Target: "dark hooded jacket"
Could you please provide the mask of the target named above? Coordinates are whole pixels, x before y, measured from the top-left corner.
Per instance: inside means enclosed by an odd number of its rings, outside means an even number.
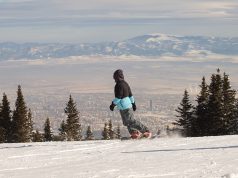
[[[114,90],[115,98],[113,101],[113,104],[117,105],[117,106],[120,110],[124,110],[132,107],[132,103],[134,103],[135,102],[129,85],[124,79],[123,71],[120,69],[115,71],[113,77],[116,83]]]

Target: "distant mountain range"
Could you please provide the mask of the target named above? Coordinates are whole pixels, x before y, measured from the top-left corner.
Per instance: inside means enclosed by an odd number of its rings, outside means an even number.
[[[4,42],[0,43],[0,60],[5,60],[30,59],[53,58],[60,58],[72,56],[95,55],[105,55],[114,56],[129,55],[153,57],[167,55],[179,56],[184,55],[188,53],[196,51],[202,54],[214,53],[218,54],[229,55],[238,55],[238,38],[213,37],[195,36],[176,36],[161,34],[152,34],[140,36],[130,39],[118,42],[87,43],[75,44],[53,43],[23,43],[21,44],[9,42]]]

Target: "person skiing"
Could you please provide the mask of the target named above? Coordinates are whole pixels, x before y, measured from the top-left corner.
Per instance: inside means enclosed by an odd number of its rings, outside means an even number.
[[[115,106],[119,109],[120,113],[123,123],[124,126],[126,126],[130,134],[132,139],[135,139],[143,137],[150,138],[152,134],[151,133],[147,127],[140,122],[134,119],[134,116],[133,111],[136,111],[136,104],[129,85],[124,79],[123,70],[119,69],[115,71],[113,75],[113,79],[115,80],[116,84],[114,88],[115,100],[114,98],[110,106],[110,110],[113,111]]]

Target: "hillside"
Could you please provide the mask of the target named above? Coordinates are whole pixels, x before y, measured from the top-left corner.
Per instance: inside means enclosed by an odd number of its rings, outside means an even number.
[[[160,138],[151,140],[123,141],[99,141],[77,142],[28,143],[12,144],[0,144],[0,177],[8,178],[51,178],[55,177],[65,178],[69,177],[82,178],[140,178],[144,177],[149,178],[156,177],[154,178],[163,177],[169,178],[188,177],[204,177],[215,178],[222,177],[226,178],[231,177],[233,178],[238,177],[238,136],[222,136],[218,137],[186,138]]]

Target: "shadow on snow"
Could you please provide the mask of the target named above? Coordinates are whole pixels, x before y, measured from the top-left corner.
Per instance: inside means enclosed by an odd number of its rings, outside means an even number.
[[[234,145],[236,146],[232,146],[216,147],[206,147],[196,148],[180,149],[166,149],[150,150],[139,151],[123,152],[120,153],[146,153],[161,152],[169,152],[184,151],[189,151],[193,150],[191,151],[202,150],[209,150],[224,149],[231,149],[238,148],[238,145]]]

